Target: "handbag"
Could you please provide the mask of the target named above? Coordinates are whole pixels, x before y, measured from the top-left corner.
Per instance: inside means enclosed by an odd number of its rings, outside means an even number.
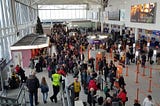
[[[126,97],[126,103],[128,101],[128,97]]]

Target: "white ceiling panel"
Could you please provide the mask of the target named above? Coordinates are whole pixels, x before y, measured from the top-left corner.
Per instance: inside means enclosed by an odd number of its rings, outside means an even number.
[[[41,5],[46,5],[59,4],[84,4],[86,3],[89,4],[87,3],[92,4],[100,4],[101,2],[101,0],[32,0],[32,5],[38,4]]]

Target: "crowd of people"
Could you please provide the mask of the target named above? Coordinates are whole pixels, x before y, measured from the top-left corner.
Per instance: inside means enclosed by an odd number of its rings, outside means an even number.
[[[69,36],[69,32],[65,32],[62,24],[58,26],[54,26],[54,33],[49,36],[51,42],[56,48],[57,52],[49,56],[48,53],[45,57],[41,56],[39,58],[39,66],[35,65],[30,65],[32,69],[36,68],[36,71],[39,72],[43,71],[43,67],[44,67],[42,63],[45,63],[46,70],[48,71],[48,77],[52,80],[53,94],[50,98],[51,102],[57,103],[57,95],[60,90],[60,84],[62,80],[62,77],[66,77],[68,74],[72,74],[75,80],[71,85],[74,87],[75,100],[79,100],[79,94],[82,88],[84,89],[84,93],[87,94],[87,101],[90,106],[95,106],[96,102],[97,103],[103,106],[124,106],[128,100],[128,93],[125,87],[126,83],[124,78],[122,74],[117,76],[117,67],[114,61],[118,61],[125,67],[126,64],[130,65],[130,62],[136,62],[135,57],[134,51],[132,46],[126,47],[124,48],[125,43],[121,44],[122,46],[120,47],[112,42],[108,42],[108,48],[105,49],[109,51],[112,49],[115,56],[115,60],[108,61],[104,56],[99,60],[98,65],[98,70],[95,69],[95,59],[93,58],[87,59],[83,53],[87,48],[89,44],[87,40],[87,35],[83,35],[79,33],[73,36]],[[35,99],[35,105],[38,105],[38,88],[40,88],[43,96],[43,103],[47,103],[49,88],[45,77],[42,78],[41,83],[39,83],[39,79],[35,76],[35,71],[27,78],[25,80],[21,73],[21,81],[25,81],[27,87],[29,91],[30,104],[33,106],[33,96]],[[143,106],[154,106],[151,95],[150,95],[143,101]],[[100,94],[100,97],[97,96],[97,90],[102,90],[105,94],[105,100]],[[147,55],[150,62],[152,59],[153,53],[152,48]],[[142,58],[141,62],[142,66],[145,66],[146,57],[142,54],[141,58]],[[139,101],[135,100],[134,106],[140,106]],[[105,83],[105,87],[102,89],[102,83]],[[33,59],[31,59],[31,63],[35,63]],[[20,68],[15,68],[18,69]]]

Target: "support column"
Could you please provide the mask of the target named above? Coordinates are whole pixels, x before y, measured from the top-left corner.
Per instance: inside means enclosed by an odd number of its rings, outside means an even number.
[[[98,26],[96,21],[95,24],[95,29],[97,32],[97,26]]]
[[[104,25],[103,27],[104,20],[103,13],[104,10],[103,5],[103,1],[101,0],[101,10],[100,8],[101,12],[100,10],[101,15],[100,19],[101,25],[101,33],[103,33],[103,29]]]
[[[111,33],[111,28],[112,30],[111,25],[112,24],[107,25],[109,26],[109,33]]]
[[[3,53],[4,49],[3,38],[0,39],[1,41],[0,45],[1,47],[1,52],[0,50],[1,53],[0,54],[2,54],[1,57],[4,57],[4,51]]]
[[[101,33],[103,33],[104,26],[103,25],[104,22],[103,17],[103,5],[101,8]]]
[[[121,24],[120,26],[120,36],[122,36],[122,28],[123,28]]]
[[[15,27],[15,35],[16,35],[17,35],[18,31],[18,27],[16,17],[16,13],[15,0],[11,0],[11,5],[13,16],[12,14],[13,23]],[[17,36],[14,36],[16,37],[17,37]],[[18,40],[17,38],[16,40]],[[16,41],[15,40],[15,42],[16,42]]]
[[[135,41],[139,40],[138,39],[138,35],[139,37],[138,32],[138,28],[135,28]]]

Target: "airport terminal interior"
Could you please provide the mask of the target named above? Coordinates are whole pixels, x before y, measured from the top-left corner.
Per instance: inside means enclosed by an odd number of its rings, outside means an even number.
[[[0,0],[0,106],[85,106],[160,106],[160,23],[160,0]]]

